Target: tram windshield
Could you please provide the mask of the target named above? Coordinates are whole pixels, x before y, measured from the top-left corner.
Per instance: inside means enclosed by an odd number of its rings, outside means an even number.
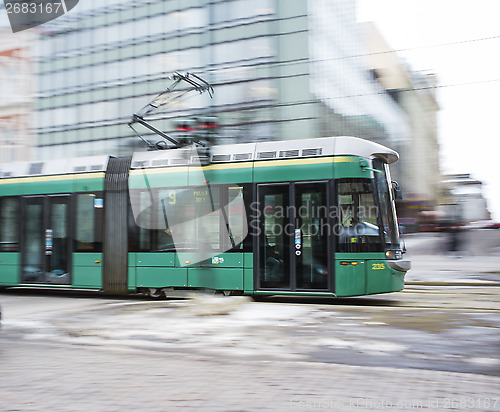
[[[380,210],[380,215],[383,227],[383,237],[386,249],[399,249],[400,245],[399,239],[399,235],[395,210],[395,205],[390,188],[391,184],[390,174],[388,165],[379,159],[375,159],[373,162],[374,169],[379,171],[375,173],[375,180]]]
[[[374,187],[372,179],[347,178],[337,180],[337,187],[339,218],[339,252],[382,252],[383,248],[380,239],[378,220],[378,210],[374,194]]]
[[[337,179],[337,185],[338,219],[339,223],[338,238],[338,251],[343,252],[382,252],[388,250],[399,249],[399,236],[396,221],[394,206],[389,184],[390,180],[389,172],[386,164],[376,159],[374,163],[374,179],[358,178]]]

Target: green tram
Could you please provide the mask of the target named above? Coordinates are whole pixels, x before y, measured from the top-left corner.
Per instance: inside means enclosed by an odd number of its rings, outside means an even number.
[[[141,293],[170,296],[192,289],[212,290],[226,294],[328,296],[354,296],[401,291],[410,262],[403,260],[396,218],[394,196],[388,165],[399,158],[396,152],[381,145],[353,137],[333,137],[303,140],[212,146],[209,155],[200,154],[192,148],[142,152],[123,158],[105,156],[3,165],[0,171],[0,287],[41,287],[97,290],[112,294]]]

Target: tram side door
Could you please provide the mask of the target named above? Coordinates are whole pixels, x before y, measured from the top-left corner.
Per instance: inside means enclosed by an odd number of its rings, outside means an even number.
[[[257,288],[261,290],[318,291],[325,291],[330,290],[333,283],[328,252],[330,242],[328,230],[328,186],[326,182],[299,182],[286,184],[260,184],[257,189],[259,204],[259,226],[257,241],[258,259]]]
[[[52,196],[36,196],[24,197],[23,208],[22,241],[21,257],[22,261],[21,278],[22,283],[57,284],[70,284],[71,252],[69,230],[69,213],[70,197],[66,195],[56,195]]]

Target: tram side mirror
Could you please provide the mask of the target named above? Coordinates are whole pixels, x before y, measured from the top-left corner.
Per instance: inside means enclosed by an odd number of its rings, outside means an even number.
[[[401,239],[400,244],[400,248],[402,253],[405,254],[407,251],[406,247],[406,243],[404,239]]]
[[[393,181],[391,182],[392,184],[393,198],[396,200],[403,200],[403,196],[402,191],[397,181]]]

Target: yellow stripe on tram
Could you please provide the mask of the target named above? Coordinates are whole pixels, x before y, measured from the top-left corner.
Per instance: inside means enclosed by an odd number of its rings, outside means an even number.
[[[0,184],[28,183],[45,182],[59,181],[74,180],[89,179],[98,178],[104,178],[105,174],[104,172],[98,172],[96,173],[85,173],[65,175],[59,175],[37,176],[30,176],[15,178],[10,178],[0,179]]]
[[[357,162],[358,160],[356,157],[344,156],[338,157],[323,157],[319,158],[267,160],[251,162],[230,163],[216,164],[198,167],[204,170],[216,170],[243,169],[253,167],[271,167],[291,165],[308,165],[315,164]],[[96,172],[94,173],[83,173],[64,175],[34,176],[0,179],[0,184],[8,184],[34,182],[45,182],[56,181],[75,180],[99,178],[104,178],[105,172]],[[151,169],[136,169],[130,171],[130,175],[157,174],[172,173],[184,173],[192,170],[198,166],[185,166],[177,167],[166,167]]]
[[[216,170],[243,169],[252,167],[271,167],[293,165],[306,165],[332,163],[350,163],[360,161],[355,157],[342,156],[338,157],[324,157],[312,159],[311,158],[301,159],[290,159],[268,160],[250,162],[214,164],[205,166],[193,166],[189,167],[183,166],[182,167],[176,166],[164,167],[152,169],[136,169],[130,171],[130,175],[158,174],[171,173],[181,173],[191,171],[197,167],[203,170]]]

